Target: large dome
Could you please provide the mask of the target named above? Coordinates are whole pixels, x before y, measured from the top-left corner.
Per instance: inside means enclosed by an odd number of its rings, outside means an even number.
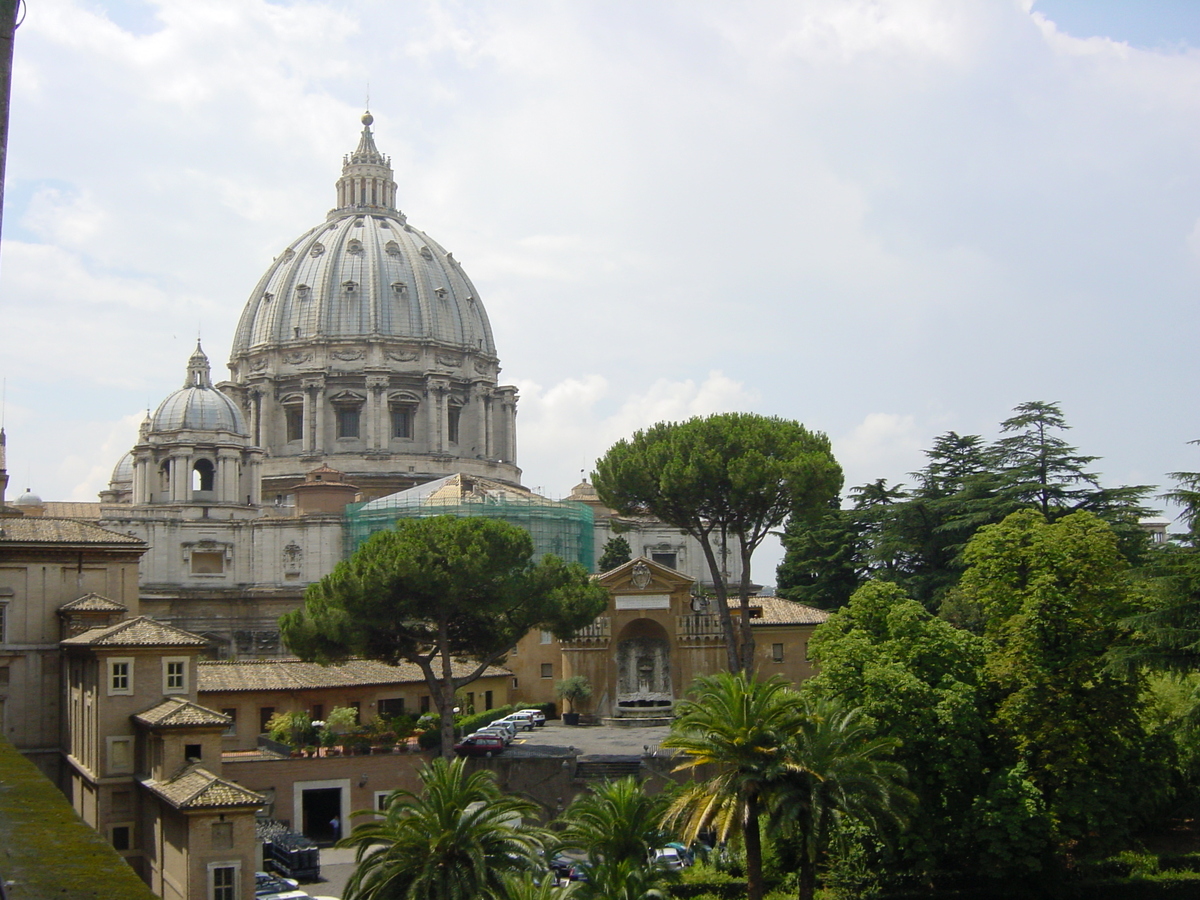
[[[516,387],[498,384],[500,368],[491,328],[476,289],[452,254],[424,233],[412,227],[396,205],[396,187],[389,159],[376,148],[367,112],[357,148],[345,157],[336,187],[336,205],[323,222],[290,243],[272,262],[244,306],[230,356],[231,381],[219,386],[244,411],[252,443],[264,449],[264,494],[281,498],[304,479],[304,474],[323,461],[342,472],[369,496],[379,496],[458,472],[519,484],[515,445]]]
[[[188,377],[184,387],[174,392],[164,399],[151,418],[150,431],[154,433],[188,431],[227,432],[241,436],[248,434],[241,412],[232,400],[212,385],[208,359],[198,343],[188,365]]]

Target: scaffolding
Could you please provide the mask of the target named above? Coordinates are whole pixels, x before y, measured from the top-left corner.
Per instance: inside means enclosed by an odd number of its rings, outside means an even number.
[[[393,527],[398,520],[442,515],[487,517],[502,520],[526,529],[532,537],[535,560],[546,554],[553,554],[569,562],[578,562],[590,572],[594,571],[594,522],[592,509],[587,504],[571,501],[553,501],[522,488],[479,477],[457,474],[432,481],[395,494],[346,507],[344,534],[346,556],[351,555],[372,533]]]

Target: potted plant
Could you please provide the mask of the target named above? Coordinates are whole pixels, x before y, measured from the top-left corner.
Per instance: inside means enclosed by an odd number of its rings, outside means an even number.
[[[568,704],[569,711],[562,713],[562,719],[565,725],[579,725],[579,714],[575,708],[576,704],[586,700],[592,696],[593,689],[587,677],[576,675],[558,681],[555,686],[556,694]]]

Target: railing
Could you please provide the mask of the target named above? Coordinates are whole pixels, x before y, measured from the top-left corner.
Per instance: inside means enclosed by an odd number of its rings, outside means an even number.
[[[680,641],[703,642],[724,640],[724,634],[720,619],[716,615],[702,614],[676,616],[676,633]]]
[[[572,644],[607,643],[611,637],[611,619],[606,616],[600,616],[593,623],[579,630],[573,640],[565,643]]]

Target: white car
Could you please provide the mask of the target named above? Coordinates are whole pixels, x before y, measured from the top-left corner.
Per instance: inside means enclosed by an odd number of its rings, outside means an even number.
[[[524,709],[517,712],[530,714],[533,718],[535,726],[544,726],[546,721],[546,716],[541,710],[537,709]]]
[[[500,720],[502,722],[510,722],[516,727],[528,731],[532,731],[535,726],[533,716],[528,713],[518,712],[509,715]]]
[[[507,728],[490,726],[486,726],[475,731],[471,736],[480,735],[489,735],[498,737],[502,739],[506,745],[513,741],[515,734]]]

